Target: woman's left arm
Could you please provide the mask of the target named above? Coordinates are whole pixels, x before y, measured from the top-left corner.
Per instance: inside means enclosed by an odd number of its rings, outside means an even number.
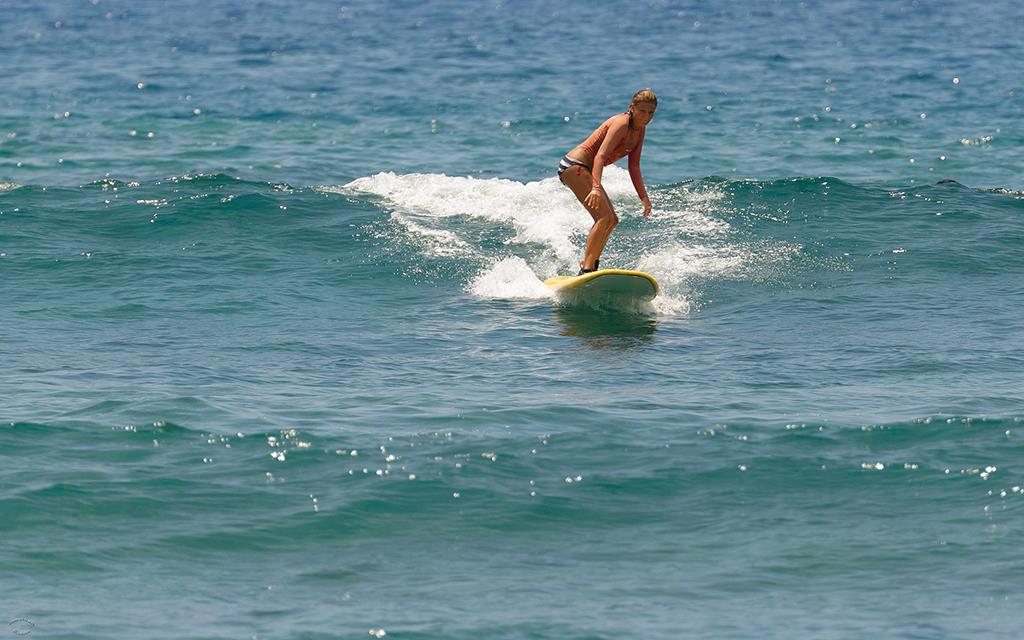
[[[629,155],[628,168],[632,183],[644,207],[642,215],[646,217],[651,213],[651,205],[643,180],[640,168],[640,160],[645,132],[643,133],[636,147]]]

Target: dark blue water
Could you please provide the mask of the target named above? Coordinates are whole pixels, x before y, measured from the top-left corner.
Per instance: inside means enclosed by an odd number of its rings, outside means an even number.
[[[1024,522],[1024,259],[1022,9],[1010,2],[544,3],[456,3],[30,2],[7,0],[0,9],[0,253],[0,634],[52,638],[888,638],[1017,637],[1022,624],[1020,537]],[[651,306],[612,309],[562,305],[541,282],[578,262],[590,218],[553,175],[559,158],[646,85],[661,98],[644,146],[643,169],[655,212],[644,220],[625,169],[609,168],[604,183],[621,217],[601,264],[649,271],[663,288]]]

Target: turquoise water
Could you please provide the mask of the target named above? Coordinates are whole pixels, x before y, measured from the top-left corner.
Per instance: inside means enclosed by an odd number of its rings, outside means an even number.
[[[1019,541],[1024,524],[1024,232],[1022,10],[1011,2],[645,3],[627,10],[617,3],[429,3],[53,2],[7,1],[0,9],[0,320],[0,635],[58,638],[1015,638],[1024,624]],[[601,264],[650,271],[663,288],[651,306],[625,309],[560,305],[541,280],[575,269],[590,219],[553,174],[559,158],[644,85],[661,99],[645,145],[643,167],[655,212],[644,220],[624,169],[609,169],[605,184],[621,217]]]

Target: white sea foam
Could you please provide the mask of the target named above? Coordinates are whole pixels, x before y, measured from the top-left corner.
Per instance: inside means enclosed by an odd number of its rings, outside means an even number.
[[[692,189],[686,186],[679,186],[654,193],[652,201],[656,208],[652,218],[658,222],[670,224],[674,233],[701,236],[723,235],[731,231],[730,224],[710,214],[721,210],[725,196],[721,188],[708,188]]]
[[[692,304],[689,298],[679,295],[660,295],[651,302],[651,305],[657,314],[665,316],[686,315],[692,310]]]
[[[0,192],[15,189],[21,186],[20,184],[14,183],[0,182]]]
[[[392,212],[392,219],[400,223],[410,232],[418,236],[426,249],[433,255],[441,257],[449,257],[472,254],[473,250],[472,246],[458,237],[454,232],[443,229],[433,228],[418,224],[408,216],[404,216],[397,212]]]
[[[695,280],[712,277],[739,277],[749,259],[749,252],[744,247],[722,243],[712,245],[673,243],[641,257],[636,269],[651,273],[659,282],[662,292],[653,302],[654,309],[661,315],[677,315],[689,313],[694,305],[687,293]]]
[[[574,269],[592,221],[571,192],[554,177],[526,183],[497,178],[454,177],[441,174],[398,174],[388,172],[360,178],[340,187],[320,187],[320,191],[358,197],[367,194],[380,198],[383,206],[425,254],[434,257],[467,259],[479,265],[476,275],[466,284],[466,291],[475,296],[492,299],[544,299],[553,297],[542,279]],[[742,277],[753,252],[749,247],[729,241],[733,230],[721,216],[726,194],[714,185],[681,185],[654,192],[654,211],[649,222],[615,232],[633,234],[624,255],[617,255],[614,240],[605,257],[623,267],[651,272],[661,285],[661,293],[651,305],[656,313],[667,315],[687,314],[692,309],[692,284],[701,278]],[[622,219],[638,214],[640,209],[627,170],[614,166],[606,168],[604,185]],[[511,230],[503,256],[496,260],[493,249],[481,248],[478,233],[496,225]]]
[[[554,297],[552,290],[547,287],[522,258],[513,256],[501,260],[481,272],[468,286],[468,291],[477,297],[497,299],[541,299]]]
[[[741,246],[721,245],[691,245],[675,244],[664,247],[653,253],[642,257],[638,265],[639,269],[650,273],[658,279],[667,283],[677,283],[696,277],[723,276],[737,274],[743,266],[748,255]]]
[[[719,236],[728,233],[732,230],[728,223],[708,215],[708,209],[703,209],[697,207],[669,208],[656,207],[652,216],[659,224],[669,223],[675,234],[684,234],[696,236]]]
[[[520,244],[539,243],[557,260],[566,265],[574,263],[581,249],[572,240],[587,232],[593,222],[572,194],[554,177],[538,181],[525,183],[496,178],[453,177],[442,174],[415,174],[397,175],[391,171],[353,180],[340,193],[362,192],[380,196],[395,214],[394,219],[406,225],[412,234],[422,234],[426,229],[448,224],[450,219],[462,216],[509,225],[515,232],[509,243]],[[626,171],[618,167],[606,168],[604,184],[613,201],[631,193],[632,188]],[[431,249],[438,251],[436,243]]]

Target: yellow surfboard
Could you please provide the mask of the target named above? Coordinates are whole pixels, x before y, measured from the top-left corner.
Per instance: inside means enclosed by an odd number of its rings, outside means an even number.
[[[612,269],[602,269],[579,276],[558,276],[545,280],[544,284],[560,295],[570,295],[574,297],[599,298],[603,297],[641,301],[649,301],[656,297],[659,291],[658,283],[650,274],[639,271]]]

